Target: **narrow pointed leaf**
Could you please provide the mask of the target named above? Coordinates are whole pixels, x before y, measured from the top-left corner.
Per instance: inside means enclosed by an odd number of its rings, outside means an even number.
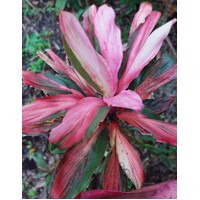
[[[148,98],[151,94],[163,85],[169,82],[176,77],[177,67],[177,65],[175,65],[168,70],[168,71],[161,75],[156,77],[153,74],[153,73],[148,76],[142,84],[138,86],[135,90],[135,92],[139,94],[142,100],[144,100]]]
[[[41,90],[43,90],[48,93],[72,93],[81,96],[83,96],[80,92],[71,88],[67,87],[63,81],[56,79],[53,80],[51,75],[51,78],[48,77],[48,74],[41,74],[43,73],[37,74],[27,71],[23,71],[23,82],[25,85],[29,85]]]
[[[92,148],[91,149],[88,156],[87,161],[88,162],[84,163],[84,170],[81,180],[79,176],[78,180],[73,182],[72,186],[68,192],[66,196],[66,198],[75,198],[75,196],[82,191],[89,185],[91,177],[95,170],[101,163],[102,159],[103,159],[107,144],[108,140],[108,134],[107,129],[103,129],[102,131],[97,138],[96,142]]]
[[[125,62],[123,62],[123,68],[125,68],[123,75],[120,80],[118,91],[122,90],[120,89],[125,89],[125,87],[123,87],[123,82],[125,81],[129,71],[134,61],[144,44],[147,39],[158,21],[161,15],[161,13],[156,11],[152,11],[150,15],[147,18],[144,24],[136,30],[136,31],[131,37],[129,40],[128,45],[129,48],[127,50],[125,56]]]
[[[138,128],[140,131],[144,133],[144,134],[149,133],[153,134],[155,138],[158,142],[167,143],[172,145],[175,146],[177,145],[177,129],[176,125],[171,124],[167,123],[152,119],[149,119],[142,114],[131,112],[123,112],[119,114],[118,115],[119,119],[124,120],[129,123],[134,127]]]
[[[22,114],[22,123],[23,129],[22,127],[23,132],[27,134],[40,133],[49,131],[52,127],[53,126],[58,125],[55,120],[61,116],[63,117],[67,110],[79,101],[81,98],[76,95],[69,95],[71,94],[66,95],[62,94],[64,95],[59,95],[48,97],[38,99],[34,102],[30,104],[23,107]],[[54,122],[55,125],[53,125]]]
[[[55,128],[51,131],[49,141],[53,144],[60,142],[62,142],[61,147],[64,148],[68,148],[77,142],[81,141],[86,135],[87,131],[98,112],[100,108],[100,107],[105,106],[105,104],[101,99],[94,97],[85,97],[85,98],[79,101],[79,103],[70,109],[69,110],[65,116],[61,124]],[[100,121],[96,122],[96,125],[105,118],[107,113],[108,109],[106,109],[106,114],[104,111],[103,114],[102,118]],[[91,131],[95,131],[97,127],[92,127],[95,128]]]
[[[122,190],[122,186],[120,174],[120,169],[118,157],[116,151],[116,146],[114,146],[110,157],[108,161],[108,162],[104,176],[104,189],[107,190],[115,190],[120,191]]]
[[[59,148],[64,149],[66,149],[86,138],[89,137],[99,126],[101,121],[102,122],[103,122],[109,111],[109,109],[107,106],[103,106],[98,109],[97,113],[93,118],[93,119],[88,126],[88,121],[87,117],[81,121],[80,122],[63,140],[58,144]],[[84,132],[80,127],[83,127],[84,123],[88,127],[86,131],[84,128]]]
[[[152,11],[152,7],[151,3],[147,2],[144,2],[140,4],[139,10],[135,15],[131,25],[131,28],[129,34],[129,38],[131,38],[133,34],[138,27],[140,25],[144,23],[146,18]]]
[[[116,91],[116,89],[118,81],[118,73],[122,60],[122,55],[123,57],[122,50],[121,31],[115,23],[115,15],[114,10],[106,5],[100,6],[94,18],[94,30],[100,46],[101,53],[104,58],[108,64],[109,67],[113,77],[113,81],[114,91]]]
[[[103,97],[104,102],[105,102],[109,105],[107,106],[117,107],[126,108],[136,110],[141,110],[144,106],[140,97],[136,92],[129,90],[123,90],[117,95],[113,97],[109,98]]]
[[[69,75],[71,70],[70,70],[69,66],[68,66],[54,53],[51,49],[47,49],[46,51],[51,58],[50,58],[43,53],[44,52],[39,51],[38,50],[37,55],[51,67],[58,73],[63,76],[67,76]]]
[[[85,12],[84,12],[82,16],[83,18],[83,23],[82,21],[83,28],[86,34],[90,40],[91,43],[94,47],[95,40],[94,42],[95,38],[94,33],[93,21],[97,11],[97,9],[95,5],[90,6]]]
[[[174,64],[170,66],[168,65],[174,63],[166,60],[166,56],[164,54],[163,58],[161,58],[157,61],[155,65],[153,65],[150,72],[146,75],[144,74],[145,77],[144,81],[134,90],[141,96],[142,100],[147,99],[149,95],[163,85],[167,83],[176,77],[177,73],[177,66],[178,65]]]
[[[63,35],[63,40],[66,51],[70,61],[83,78],[94,88],[100,93],[105,95],[109,97],[109,96],[113,95],[113,90],[112,81],[112,75],[105,61],[94,49],[91,43],[76,17],[68,12],[60,11],[59,18],[60,25],[61,31]]]
[[[177,181],[175,180],[171,180],[173,181],[168,181],[161,183],[155,184],[151,186],[144,187],[140,189],[129,192],[122,192],[110,190],[94,190],[83,192],[82,192],[75,198],[80,199],[177,199]]]
[[[134,80],[139,74],[144,67],[155,57],[159,50],[161,46],[163,41],[167,36],[170,30],[172,25],[176,22],[176,19],[174,19],[170,21],[157,29],[151,33],[151,34],[147,39],[138,53],[130,67],[130,68],[125,71],[120,81],[119,89],[118,90],[126,89],[128,87],[132,80]]]
[[[105,150],[107,142],[107,133],[101,132],[103,128],[99,128],[92,136],[75,146],[65,153],[63,157],[54,174],[55,178],[52,184],[50,193],[50,197],[55,199],[60,198],[74,198],[77,194],[86,189],[89,183],[91,177],[93,173],[96,168],[100,163],[103,157]]]
[[[52,50],[48,49],[46,51],[51,58],[51,59],[41,52],[40,51],[37,53],[39,57],[43,60],[50,66],[59,74],[62,76],[69,78],[81,88],[85,93],[90,95],[91,93],[91,91],[93,91],[89,85],[84,79],[84,81],[80,79],[78,72],[76,72],[73,68],[69,66],[60,59]]]
[[[176,98],[175,96],[170,96],[172,97],[168,97],[153,99],[146,99],[144,102],[145,106],[154,112],[154,113],[159,114],[163,113],[164,112],[169,109],[170,109],[171,106],[174,102]]]
[[[128,141],[125,137],[120,131],[118,126],[115,122],[115,124],[111,124],[111,129],[110,127],[111,132],[115,132],[116,136],[116,150],[118,157],[119,162],[122,168],[127,176],[134,184],[137,189],[141,187],[143,183],[144,179],[144,173],[142,164],[138,154],[136,151]]]

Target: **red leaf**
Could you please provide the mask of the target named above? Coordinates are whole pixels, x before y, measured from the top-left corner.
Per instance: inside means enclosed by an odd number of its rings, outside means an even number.
[[[88,153],[95,142],[98,135],[102,129],[102,127],[101,127],[90,137],[69,150],[65,153],[54,174],[55,178],[52,184],[50,192],[50,197],[54,199],[63,198],[65,197],[68,191],[73,180],[78,173],[81,178],[81,176],[82,172],[83,174],[82,167],[80,170],[79,166],[83,160],[87,157]]]
[[[123,112],[119,114],[118,115],[119,119],[124,120],[129,123],[133,126],[137,128],[142,132],[145,133],[143,134],[149,133],[153,134],[157,141],[160,142],[164,143],[168,143],[174,146],[178,145],[177,144],[177,129],[176,125],[171,124],[148,118],[142,114],[138,113],[130,112]]]
[[[175,65],[172,67],[164,73],[158,76],[154,77],[154,72],[156,71],[156,67],[152,69],[151,73],[147,76],[143,82],[135,89],[135,92],[137,92],[143,100],[148,98],[150,94],[156,90],[163,85],[167,83],[176,77],[177,65]]]
[[[177,197],[177,181],[175,180],[171,180],[173,181],[168,181],[150,186],[144,187],[140,189],[129,192],[122,192],[110,190],[94,190],[83,192],[82,192],[75,198],[78,199],[176,199]]]
[[[116,151],[116,146],[114,146],[112,152],[112,153],[109,159],[105,173],[104,178],[104,189],[110,190],[114,190],[121,191],[122,189],[120,173],[120,169],[118,157]]]

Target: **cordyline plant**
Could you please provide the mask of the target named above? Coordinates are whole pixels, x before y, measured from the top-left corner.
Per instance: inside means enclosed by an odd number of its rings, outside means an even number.
[[[170,21],[157,29],[153,30],[161,15],[158,11],[153,11],[151,3],[145,2],[141,4],[132,22],[127,45],[122,46],[120,30],[115,22],[115,14],[112,8],[105,5],[98,8],[94,5],[84,12],[82,26],[73,14],[65,11],[59,11],[59,20],[63,43],[68,57],[68,63],[63,62],[51,49],[46,50],[49,57],[38,51],[38,56],[54,69],[57,74],[45,73],[36,74],[23,70],[23,83],[44,91],[46,97],[37,99],[32,103],[23,107],[23,133],[27,135],[50,133],[49,142],[57,147],[66,150],[54,172],[50,190],[50,198],[176,198],[176,180],[162,183],[146,187],[142,187],[144,180],[144,173],[141,161],[137,152],[128,139],[127,131],[130,124],[144,134],[152,134],[157,142],[166,143],[175,146],[177,141],[176,130],[176,125],[171,124],[160,121],[157,115],[168,109],[174,97],[163,99],[148,99],[152,92],[176,77],[176,63],[166,54],[156,60],[154,59],[176,19]],[[101,175],[103,190],[82,191],[86,190],[94,173],[99,170]],[[123,185],[123,179],[124,173],[133,183],[136,189],[125,193]]]

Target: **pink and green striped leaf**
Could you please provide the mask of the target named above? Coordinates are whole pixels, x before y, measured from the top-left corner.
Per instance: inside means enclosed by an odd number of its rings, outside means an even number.
[[[136,55],[134,59],[131,58],[130,65],[127,64],[128,67],[126,69],[121,79],[120,80],[118,91],[122,90],[127,88],[131,82],[135,79],[146,65],[155,57],[159,50],[164,40],[167,36],[170,30],[172,25],[176,22],[176,19],[174,19],[170,21],[152,32],[148,37],[140,49],[136,51]],[[150,14],[149,18],[151,16]]]
[[[67,199],[76,197],[79,193],[87,188],[90,182],[92,175],[99,164],[100,164],[105,152],[106,147],[108,139],[106,129],[102,130],[102,126],[88,138],[69,150],[65,153],[54,174],[55,178],[52,184],[50,192],[50,197],[54,199],[63,198],[67,198]]]
[[[147,134],[152,134],[158,142],[167,143],[171,145],[176,146],[177,144],[177,129],[176,125],[167,123],[160,121],[152,119],[150,119],[143,115],[143,114],[131,112],[125,112],[125,111],[119,114],[118,115],[119,119],[126,121],[134,127],[140,130],[142,133]]]
[[[60,11],[59,18],[60,26],[63,37],[64,46],[70,61],[79,73],[94,89],[101,94],[103,94],[108,97],[114,95],[113,87],[112,83],[113,78],[110,70],[107,64],[103,58],[96,52],[91,43],[76,17],[68,12]]]
[[[153,70],[152,73],[148,75],[144,81],[135,89],[135,93],[136,91],[140,96],[142,100],[144,100],[148,98],[151,94],[163,85],[169,82],[176,77],[177,67],[177,65],[173,65],[168,71],[164,73],[159,76],[155,77]]]
[[[109,111],[109,109],[101,99],[94,97],[85,97],[85,98],[81,100],[74,106],[70,109],[69,110],[63,119],[62,123],[51,131],[49,139],[49,142],[53,144],[58,144],[60,148],[69,148],[83,139],[89,137],[98,127],[100,122],[103,122],[106,116]]]
[[[66,93],[70,93],[75,94],[79,96],[83,96],[78,90],[74,84],[68,80],[63,78],[55,75],[51,75],[50,73],[44,73],[36,74],[28,71],[24,71],[23,69],[23,84],[31,86],[37,89],[43,90],[48,94]],[[66,86],[69,85],[70,85],[70,87]],[[71,89],[74,87],[75,89]],[[71,86],[72,88],[70,88]],[[68,84],[67,82],[68,81]]]
[[[130,35],[131,35],[129,38],[127,48],[125,52],[123,61],[122,66],[120,70],[120,77],[121,79],[119,85],[118,91],[122,90],[124,88],[122,83],[127,75],[127,74],[130,69],[132,64],[142,47],[152,31],[159,19],[161,15],[161,13],[156,11],[152,11],[145,21],[141,26],[137,27],[137,28],[132,35],[130,31]],[[147,11],[148,9],[148,4],[147,6]]]
[[[79,96],[70,94],[67,95],[65,94],[53,96],[38,99],[34,102],[28,105],[23,106],[22,115],[22,124],[23,128],[22,129],[24,133],[28,134],[41,133],[45,133],[58,124],[56,121],[59,117],[63,117],[67,110],[73,106],[75,104],[81,99]],[[61,122],[60,120],[59,123]]]
[[[46,49],[46,51],[51,58],[51,59],[41,52],[39,50],[38,55],[42,60],[43,60],[50,66],[59,74],[68,80],[70,79],[75,83],[76,83],[81,90],[85,92],[83,93],[90,95],[92,90],[93,93],[93,91],[91,87],[78,73],[74,68],[69,66],[60,59],[52,50],[48,49]]]

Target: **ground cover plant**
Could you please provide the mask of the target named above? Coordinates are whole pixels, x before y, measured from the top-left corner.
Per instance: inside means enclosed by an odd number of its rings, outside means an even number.
[[[115,14],[112,8],[105,4],[97,8],[95,5],[90,6],[83,14],[82,26],[75,16],[69,12],[59,10],[59,21],[63,43],[67,54],[67,62],[62,61],[50,48],[46,50],[49,57],[42,52],[38,51],[38,56],[48,64],[54,71],[50,71],[36,74],[29,71],[23,71],[23,83],[34,87],[43,91],[45,96],[23,107],[23,133],[27,135],[49,134],[50,150],[61,154],[58,160],[58,164],[51,171],[53,175],[47,180],[50,198],[101,198],[105,197],[114,198],[121,196],[121,198],[176,198],[176,180],[169,181],[147,187],[143,187],[145,175],[143,165],[135,147],[138,146],[151,149],[172,169],[174,164],[166,157],[176,150],[176,125],[161,121],[162,115],[170,106],[175,99],[175,97],[153,98],[152,93],[162,86],[176,77],[176,61],[169,55],[165,53],[158,58],[156,56],[176,19],[171,20],[157,29],[153,30],[160,17],[160,12],[152,10],[152,4],[145,2],[140,5],[139,10],[135,15],[131,25],[127,43],[123,46],[121,40],[121,33],[115,21]],[[48,168],[48,164],[39,153],[32,151],[29,156],[42,168]],[[157,142],[165,143],[167,148],[159,147],[154,148]],[[34,195],[34,191],[30,190],[29,195]],[[87,189],[87,192],[79,193]],[[94,179],[97,183],[93,183]]]

